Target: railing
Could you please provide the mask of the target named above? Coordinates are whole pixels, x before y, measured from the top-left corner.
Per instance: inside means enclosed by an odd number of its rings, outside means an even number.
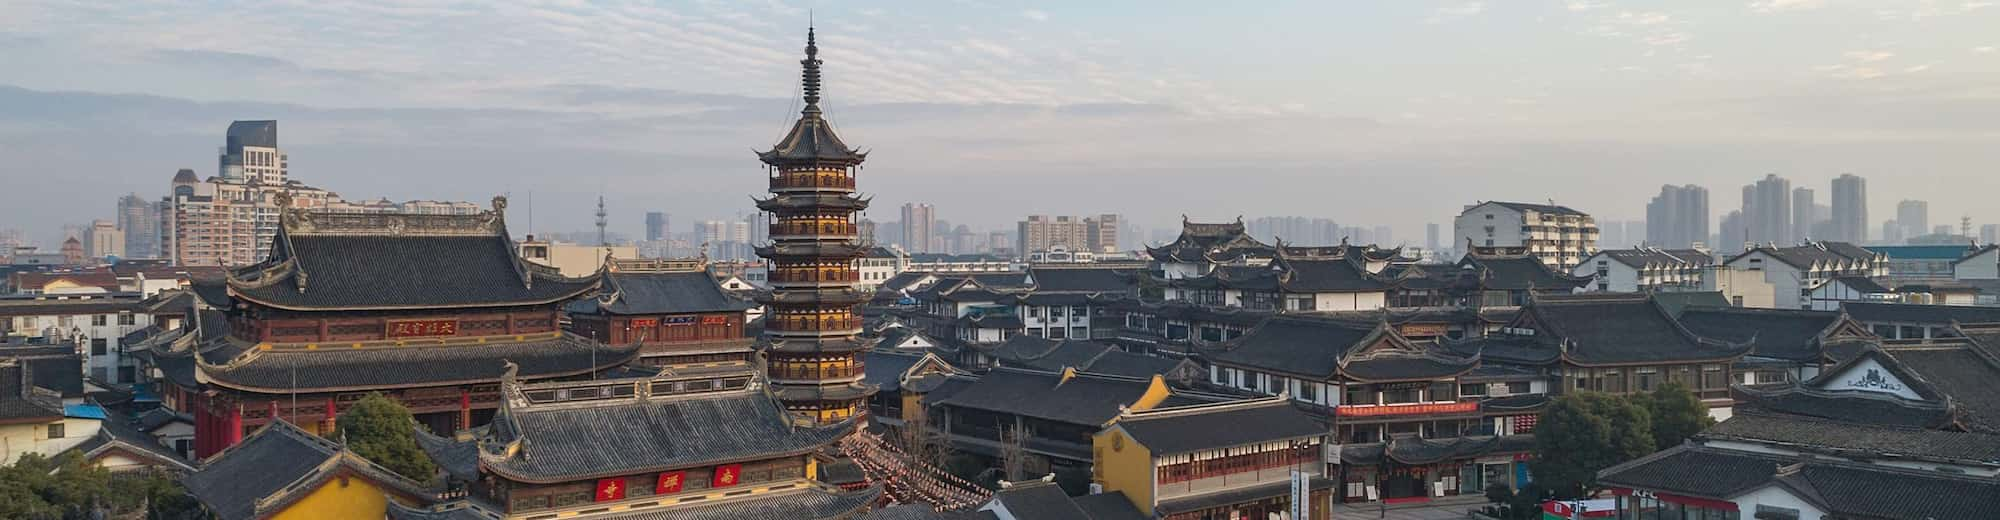
[[[858,234],[859,228],[857,224],[849,223],[783,222],[774,222],[769,227],[769,234],[773,236],[826,234],[831,235],[853,235]]]
[[[816,366],[790,366],[784,363],[772,363],[768,368],[771,378],[778,379],[804,380],[809,379],[833,379],[854,377],[862,375],[865,371],[859,366],[828,367],[824,368]]]
[[[813,189],[818,188],[855,189],[856,185],[855,179],[851,176],[832,174],[814,174],[810,175],[782,175],[770,178],[770,189]]]
[[[1422,403],[1375,405],[1341,405],[1336,408],[1336,415],[1343,417],[1363,417],[1401,415],[1428,415],[1470,413],[1478,411],[1478,402],[1443,402],[1441,403]]]
[[[781,269],[770,272],[768,281],[772,283],[807,283],[828,282],[832,283],[855,282],[860,281],[860,273],[855,271],[835,270],[820,271],[816,270],[787,270]]]
[[[798,332],[823,332],[852,330],[862,327],[861,318],[799,319],[772,318],[765,326],[769,329],[775,331]]]

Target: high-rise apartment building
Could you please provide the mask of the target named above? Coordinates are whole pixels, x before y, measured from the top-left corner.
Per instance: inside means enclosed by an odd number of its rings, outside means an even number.
[[[133,258],[155,258],[160,256],[160,210],[157,203],[134,193],[120,198],[118,202],[116,228],[123,234],[124,246],[124,257]]]
[[[1790,181],[1774,174],[1769,174],[1763,179],[1744,187],[1743,212],[1748,229],[1748,241],[1785,246],[1794,244],[1798,239],[1793,234],[1792,188]]]
[[[1426,233],[1425,248],[1427,251],[1436,252],[1440,250],[1440,226],[1436,223],[1426,223]]]
[[[936,223],[935,208],[929,203],[907,203],[901,207],[901,242],[907,252],[914,253],[931,253]]]
[[[1246,222],[1246,232],[1253,237],[1268,243],[1274,243],[1280,239],[1291,244],[1314,245],[1329,245],[1338,243],[1342,239],[1341,226],[1331,219],[1296,216],[1284,217],[1259,217]]]
[[[89,258],[102,260],[108,257],[126,257],[126,244],[124,234],[112,220],[94,220],[82,235],[84,248]]]
[[[1020,254],[1050,250],[1056,247],[1062,247],[1073,251],[1080,250],[1093,250],[1090,245],[1090,227],[1083,218],[1071,216],[1032,215],[1017,224],[1016,244],[1015,249]]]
[[[1710,240],[1710,210],[1708,189],[1691,184],[1682,186],[1665,185],[1646,207],[1646,229],[1643,242],[1661,248],[1685,249]]]
[[[282,185],[288,177],[288,159],[278,146],[278,136],[277,121],[271,120],[254,121],[235,121],[226,129],[225,142],[219,153],[219,175],[226,180],[253,181],[264,184]]]
[[[1093,219],[1089,218],[1085,219],[1089,227],[1087,241],[1092,250],[1099,253],[1112,253],[1118,251],[1120,233],[1123,223],[1119,216],[1115,214],[1101,214]]]
[[[1724,215],[1719,221],[1716,247],[1719,252],[1730,253],[1744,251],[1748,242],[1748,231],[1749,225],[1743,211],[1735,210]]]
[[[1980,227],[1979,234],[1979,242],[1982,244],[1991,244],[2000,243],[2000,224],[1985,224]]]
[[[1815,192],[1811,188],[1803,187],[1795,187],[1791,193],[1791,230],[1789,237],[1796,242],[1812,238],[1814,224],[1818,221],[1815,212]]]
[[[1844,174],[1832,181],[1831,203],[1831,236],[1824,239],[1859,244],[1867,241],[1869,224],[1867,208],[1866,179],[1852,174]]]
[[[1557,205],[1491,201],[1467,206],[1454,220],[1455,244],[1470,244],[1471,252],[1483,254],[1527,254],[1538,258],[1546,265],[1566,272],[1598,250],[1599,228],[1594,217],[1575,209]]]
[[[198,179],[192,170],[182,169],[174,176],[161,223],[162,251],[177,266],[224,266],[247,265],[268,257],[271,241],[278,229],[281,197],[288,197],[291,206],[310,209],[326,208],[328,202],[339,200],[336,194],[296,182],[286,181],[280,184],[267,184],[260,179],[214,177],[205,181]]]
[[[647,241],[658,241],[670,239],[669,238],[671,228],[668,214],[661,212],[655,211],[646,213],[645,222],[646,229],[645,236]]]
[[[1904,238],[1916,237],[1930,232],[1930,226],[1928,218],[1928,202],[1920,200],[1903,200],[1897,206],[1897,222]]]

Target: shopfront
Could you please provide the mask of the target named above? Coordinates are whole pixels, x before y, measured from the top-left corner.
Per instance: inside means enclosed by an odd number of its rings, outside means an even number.
[[[1613,488],[1617,501],[1618,518],[1622,520],[1744,520],[1736,503],[1726,501],[1684,496],[1660,492],[1622,488]],[[1798,520],[1794,517],[1788,520]]]

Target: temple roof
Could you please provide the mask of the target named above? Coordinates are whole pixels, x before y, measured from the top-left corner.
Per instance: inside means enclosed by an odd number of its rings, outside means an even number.
[[[1774,484],[1836,518],[1922,519],[1978,518],[2000,509],[2000,483],[1990,478],[1823,459],[1801,459],[1780,455],[1721,449],[1690,444],[1676,447],[1599,471],[1597,482],[1602,485],[1726,501]]]
[[[1136,290],[1135,278],[1138,274],[1137,270],[1094,267],[1051,267],[1039,266],[1029,269],[1028,275],[1033,285],[1032,290],[1035,295],[1062,293],[1127,293]]]
[[[750,303],[726,294],[712,276],[705,271],[680,271],[676,272],[609,272],[604,274],[602,288],[598,296],[574,301],[568,305],[568,312],[578,314],[652,315],[727,312],[740,312],[751,307]]]
[[[1284,397],[1268,397],[1239,401],[1155,409],[1122,413],[1111,426],[1121,430],[1146,447],[1154,457],[1166,455],[1322,436],[1331,431],[1320,416],[1300,409]]]
[[[199,470],[180,480],[183,486],[221,520],[239,520],[264,517],[285,508],[314,491],[330,479],[345,474],[357,474],[389,491],[413,498],[434,495],[422,486],[356,455],[337,442],[303,431],[282,419],[268,424],[235,445],[212,457]]]
[[[1118,414],[1121,407],[1132,406],[1153,389],[1155,383],[1148,379],[1078,373],[1072,376],[1047,372],[1008,368],[995,368],[970,385],[936,402],[941,405],[1011,414],[1065,423],[1097,427]]]
[[[1572,289],[1584,287],[1592,281],[1592,277],[1585,276],[1581,277],[1553,270],[1538,257],[1526,255],[1489,255],[1467,254],[1457,265],[1461,271],[1469,270],[1478,276],[1481,288],[1503,290],[1538,290],[1567,292]]]
[[[1761,309],[1738,307],[1687,307],[1679,312],[1679,321],[1690,331],[1703,337],[1751,345],[1751,355],[1798,361],[1816,361],[1823,357],[1821,342],[1843,318],[1842,313],[1802,310]]]
[[[835,133],[831,123],[822,117],[822,111],[818,104],[820,97],[820,66],[822,62],[817,56],[818,50],[814,33],[809,29],[808,43],[805,49],[806,57],[801,62],[805,107],[790,131],[768,151],[758,153],[760,160],[772,167],[822,165],[846,167],[856,165],[865,160],[866,153],[847,146]]]
[[[65,416],[60,392],[37,387],[34,382],[34,371],[27,362],[11,358],[0,359],[0,424],[35,423],[57,421]]]
[[[314,212],[286,207],[268,260],[230,271],[227,283],[229,296],[271,307],[294,310],[378,310],[488,307],[546,304],[574,298],[597,287],[597,277],[565,278],[551,269],[521,260],[504,226],[504,199],[496,199],[496,209],[473,215],[387,214]]]
[[[1620,365],[1733,360],[1749,352],[1749,345],[1701,337],[1689,331],[1646,295],[1591,295],[1538,297],[1515,323],[1536,330],[1535,340],[1546,347],[1560,350],[1565,360],[1580,365]]]
[[[881,496],[881,488],[872,488],[853,491],[842,491],[815,486],[798,489],[749,494],[745,496],[705,500],[687,505],[673,504],[624,509],[616,512],[591,513],[565,517],[580,520],[702,520],[781,519],[817,520],[846,519],[869,506]],[[387,517],[391,520],[490,520],[502,516],[463,500],[425,508],[413,508],[390,502]]]
[[[1760,410],[1742,410],[1730,418],[1700,433],[1700,437],[1713,440],[1733,440],[1782,445],[1792,449],[1851,458],[1868,458],[1882,456],[1897,458],[1915,458],[1959,464],[1990,466],[2000,470],[2000,435],[1947,431],[1913,427],[1858,423],[1841,420],[1776,413]]]
[[[1603,249],[1582,263],[1589,264],[1591,258],[1602,256],[1635,269],[1658,268],[1680,268],[1706,266],[1716,263],[1715,257],[1704,251],[1696,249],[1666,249],[1647,247],[1635,247],[1626,249]]]
[[[1491,453],[1511,453],[1526,452],[1533,449],[1533,435],[1473,436],[1430,439],[1419,438],[1413,434],[1396,434],[1386,443],[1353,444],[1343,445],[1340,454],[1341,461],[1346,464],[1373,465],[1381,463],[1384,457],[1399,464],[1410,465],[1426,465],[1450,459],[1474,457]]]
[[[303,345],[261,347],[227,339],[214,342],[197,356],[200,381],[248,391],[265,392],[364,390],[495,382],[504,374],[506,362],[518,363],[522,377],[541,378],[584,374],[623,364],[639,355],[639,345],[608,346],[569,333],[537,333],[518,340],[515,336],[460,338],[451,340],[370,342],[358,348],[309,348]]]
[[[528,404],[517,397],[514,385],[507,384],[508,403],[496,416],[487,436],[481,439],[481,467],[490,472],[518,482],[549,483],[661,471],[804,454],[819,449],[854,431],[852,420],[820,427],[796,427],[774,397],[755,384],[743,389],[670,396],[653,396],[642,381],[633,397],[574,403]]]
[[[1477,358],[1462,356],[1431,345],[1412,343],[1383,323],[1365,325],[1314,317],[1280,315],[1270,318],[1240,338],[1226,342],[1222,348],[1203,352],[1202,356],[1219,365],[1241,367],[1261,372],[1290,374],[1330,381],[1337,375],[1365,381],[1416,380],[1450,377],[1467,372],[1477,366]]]

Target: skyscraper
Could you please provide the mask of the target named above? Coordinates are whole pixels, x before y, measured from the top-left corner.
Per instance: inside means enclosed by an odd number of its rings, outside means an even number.
[[[1710,240],[1710,209],[1707,189],[1691,184],[1683,186],[1662,185],[1660,193],[1647,204],[1645,243],[1665,248],[1687,248]]]
[[[288,176],[288,158],[278,147],[277,122],[273,120],[235,121],[226,129],[225,144],[220,150],[218,174],[226,180],[253,180],[263,184],[282,185]]]
[[[134,193],[120,198],[117,207],[117,229],[123,233],[125,256],[131,258],[155,258],[160,256],[159,240],[160,236],[160,211],[155,203]]]
[[[1744,188],[1744,199],[1742,211],[1748,232],[1747,241],[1751,242],[1784,245],[1794,244],[1797,238],[1792,235],[1791,181],[1769,173],[1765,178]]]
[[[914,253],[930,253],[936,222],[934,206],[927,203],[907,203],[901,207],[901,242],[907,252]]]
[[[1832,181],[1831,205],[1832,235],[1828,239],[1859,244],[1867,241],[1868,219],[1866,189],[1866,179],[1852,174],[1844,174]]]
[[[1434,223],[1426,223],[1426,234],[1425,249],[1432,252],[1437,252],[1440,247],[1440,224]]]
[[[1920,200],[1903,200],[1897,205],[1897,222],[1905,238],[1920,236],[1930,232],[1928,217],[1928,202]]]
[[[1744,250],[1748,241],[1747,229],[1748,225],[1743,216],[1743,212],[1739,210],[1730,212],[1722,217],[1719,223],[1718,237],[1716,247],[1719,252],[1730,253]]]
[[[1804,240],[1812,237],[1813,226],[1816,222],[1814,192],[1811,188],[1803,187],[1797,187],[1791,191],[1791,229],[1790,238],[1794,241]]]
[[[670,232],[670,221],[667,213],[654,211],[646,213],[646,231],[645,236],[647,241],[653,241],[668,240]]]
[[[2000,243],[2000,224],[1985,224],[1979,227],[1979,242],[1982,244],[1989,244]]]

